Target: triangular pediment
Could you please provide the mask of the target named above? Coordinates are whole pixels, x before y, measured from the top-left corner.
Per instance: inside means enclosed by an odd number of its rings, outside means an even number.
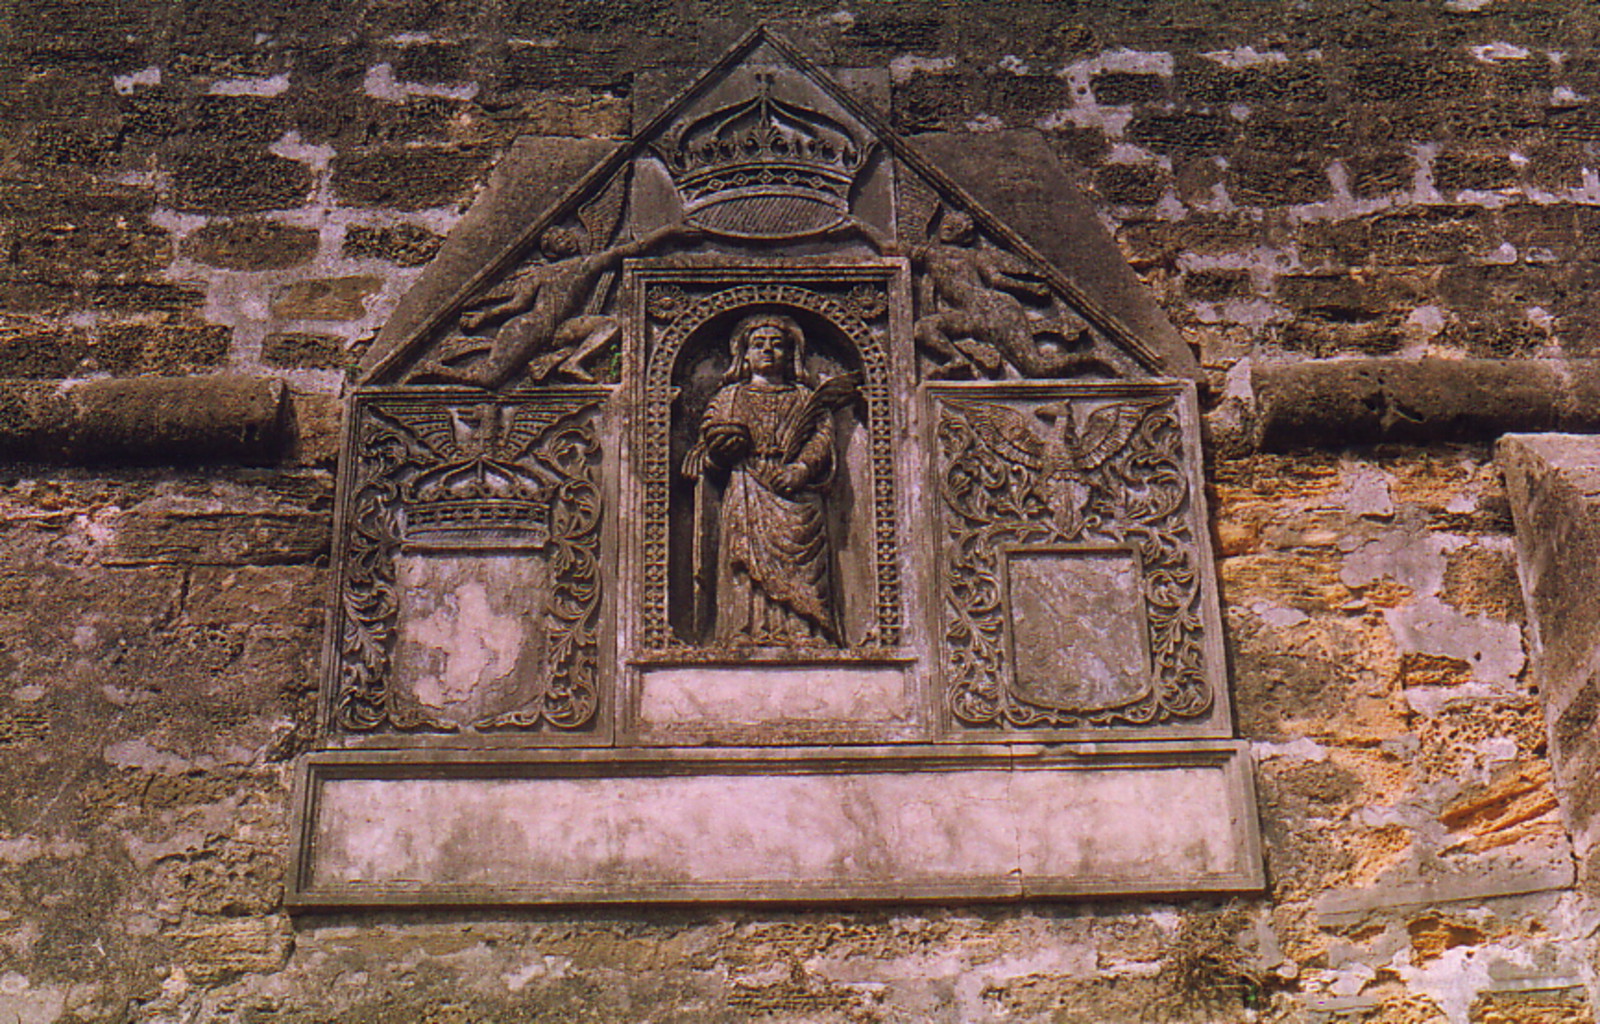
[[[621,270],[625,259],[710,256],[759,262],[803,257],[904,258],[911,265],[918,377],[1012,379],[1193,377],[1196,362],[1039,135],[1027,132],[900,137],[862,93],[862,71],[831,76],[766,29],[758,27],[624,142],[530,139],[514,144],[486,189],[390,319],[361,368],[361,384],[456,384],[498,389],[519,383],[615,380],[622,341]]]

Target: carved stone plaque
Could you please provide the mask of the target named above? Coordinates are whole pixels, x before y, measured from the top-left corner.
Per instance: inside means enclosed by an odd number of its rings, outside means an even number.
[[[600,737],[599,615],[603,593],[600,544],[604,507],[599,474],[601,389],[567,388],[522,395],[491,396],[457,390],[367,392],[352,408],[339,520],[343,528],[337,553],[339,597],[330,638],[329,719],[336,729],[353,736],[418,736],[461,733],[545,733],[573,738]]]
[[[1077,734],[1121,726],[1166,728],[1227,722],[1220,617],[1204,518],[1192,390],[1160,382],[1030,384],[931,387],[942,547],[938,568],[945,691],[952,725],[961,730],[1030,729]]]
[[[884,72],[851,72],[849,89],[760,29],[622,143],[520,141],[375,342],[348,410],[335,546],[337,600],[327,646],[322,749],[303,760],[291,905],[985,898],[1251,889],[1261,883],[1247,747],[1232,737],[1217,591],[1206,525],[1192,358],[1039,139],[895,136],[875,108],[892,84]],[[983,163],[994,152],[1020,164],[999,176]],[[1126,806],[1170,809],[1130,818]]]

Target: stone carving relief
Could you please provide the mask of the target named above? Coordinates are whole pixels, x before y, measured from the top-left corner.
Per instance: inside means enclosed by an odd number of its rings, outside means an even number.
[[[903,722],[920,705],[954,737],[991,729],[1082,730],[1179,727],[1217,719],[1222,679],[1196,473],[1198,448],[1179,392],[1155,381],[1147,348],[1120,343],[1127,330],[853,97],[770,43],[760,43],[692,89],[471,276],[404,351],[381,365],[355,419],[335,724],[348,731],[585,730],[620,707],[655,666],[684,701],[695,691],[671,666],[857,665],[832,677],[883,695],[904,681]],[[461,545],[427,544],[439,486],[450,479]],[[544,452],[530,431],[557,407],[587,447]],[[601,683],[599,622],[614,618],[616,680]],[[611,534],[598,526],[605,493],[616,501]]]
[[[902,621],[890,369],[886,346],[890,285],[903,268],[893,264],[847,266],[798,263],[765,269],[719,262],[637,269],[642,296],[645,363],[636,385],[640,415],[638,446],[642,483],[642,629],[645,648],[662,653],[774,657],[878,649],[898,644]]]
[[[441,732],[534,729],[580,730],[592,724],[598,703],[597,627],[602,593],[599,546],[603,504],[597,470],[600,448],[596,414],[604,395],[570,388],[521,397],[495,398],[458,391],[364,395],[353,415],[344,502],[340,589],[334,632],[332,718],[349,731]]]
[[[588,254],[581,253],[579,235],[566,227],[551,227],[542,234],[539,245],[545,260],[521,268],[502,284],[484,293],[458,320],[460,332],[446,352],[421,364],[405,381],[411,384],[458,384],[497,389],[518,377],[532,384],[562,379],[592,382],[595,378],[584,364],[618,335],[618,323],[612,314],[586,312],[602,280],[619,268],[622,260],[648,252],[669,240],[694,238],[698,230],[670,224],[639,238]]]
[[[1059,378],[1092,374],[1115,375],[1103,357],[1094,351],[1092,331],[1087,321],[1067,309],[1035,267],[981,238],[970,214],[941,205],[927,242],[905,249],[917,273],[917,315],[914,338],[923,353],[934,361],[929,378],[1003,377],[1009,372],[1030,378]]]
[[[899,139],[885,123],[890,75],[856,70],[837,83],[783,43],[758,30],[625,141],[522,139],[375,344],[348,413],[335,552],[337,591],[323,692],[327,748],[307,758],[290,901],[296,904],[961,898],[1247,889],[1260,884],[1245,745],[1231,737],[1216,587],[1205,528],[1196,407],[1188,351],[1126,269],[1091,211],[1066,216],[1072,189],[1047,146],[990,136]],[[1182,811],[1148,829],[1113,820],[1128,785]],[[374,820],[394,840],[368,850]]]
[[[1170,387],[1117,386],[1110,395],[1086,385],[935,391],[938,494],[943,535],[939,569],[942,611],[941,641],[950,714],[965,727],[1073,727],[1169,723],[1206,715],[1217,697],[1214,603],[1199,516],[1192,418]],[[1085,583],[1096,588],[1086,600],[1079,593]]]

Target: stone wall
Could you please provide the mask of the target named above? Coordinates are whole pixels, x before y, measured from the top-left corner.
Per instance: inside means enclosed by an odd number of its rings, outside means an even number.
[[[1595,921],[1558,808],[1517,569],[1511,508],[1488,443],[1503,430],[1588,427],[1596,265],[1583,243],[1600,221],[1600,15],[1554,0],[1214,0],[820,4],[667,0],[353,0],[259,5],[227,0],[30,0],[1,7],[0,433],[9,451],[0,503],[0,1021],[1122,1021],[1187,1020],[1572,1022],[1593,1019]],[[296,917],[281,912],[290,759],[309,742],[324,608],[337,399],[350,367],[516,135],[625,137],[635,103],[711,60],[757,18],[768,18],[824,64],[891,68],[894,124],[903,133],[1035,127],[1056,145],[1206,368],[1214,497],[1240,732],[1255,743],[1270,893],[1236,900],[810,911],[710,909]]]

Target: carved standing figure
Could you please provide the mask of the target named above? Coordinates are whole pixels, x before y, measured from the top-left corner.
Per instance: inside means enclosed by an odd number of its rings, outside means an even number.
[[[909,247],[904,253],[925,271],[919,298],[924,314],[917,319],[914,332],[917,343],[944,361],[936,375],[954,376],[971,372],[974,366],[993,376],[1007,363],[1029,378],[1062,377],[1101,366],[1099,359],[1071,348],[1087,341],[1089,325],[1070,313],[1043,318],[1030,318],[1022,301],[1049,306],[1053,297],[1049,288],[1026,264],[1007,253],[981,246],[971,217],[958,211],[947,211],[930,244]]]
[[[695,590],[697,609],[701,608],[712,570],[703,546],[711,477],[725,475],[716,545],[714,642],[763,646],[840,646],[841,638],[833,588],[826,504],[836,474],[832,409],[849,402],[857,392],[860,376],[848,373],[813,388],[804,369],[805,332],[790,316],[760,313],[740,320],[731,337],[731,367],[703,415],[698,441],[684,459],[683,474],[697,481]]]
[[[451,383],[498,389],[525,367],[530,380],[541,380],[558,371],[585,382],[594,380],[582,364],[616,335],[619,326],[613,316],[582,313],[582,309],[602,275],[616,268],[623,259],[639,256],[669,238],[698,236],[698,228],[669,224],[636,240],[583,256],[577,235],[569,229],[554,226],[543,233],[539,244],[548,262],[529,268],[513,279],[511,294],[498,303],[462,314],[459,325],[468,332],[499,322],[487,357],[471,367],[458,368],[431,361],[420,365],[408,383]]]

